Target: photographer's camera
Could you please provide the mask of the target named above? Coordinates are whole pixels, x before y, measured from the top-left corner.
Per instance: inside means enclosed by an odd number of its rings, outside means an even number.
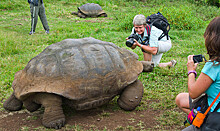
[[[203,57],[206,62],[206,60],[204,56],[200,54],[201,55],[194,55],[193,58],[194,63],[198,63],[203,62]]]
[[[128,38],[127,42],[126,40],[126,44],[128,47],[132,47],[135,41],[134,40],[134,39],[138,41],[139,39],[138,35],[134,34],[131,34]]]

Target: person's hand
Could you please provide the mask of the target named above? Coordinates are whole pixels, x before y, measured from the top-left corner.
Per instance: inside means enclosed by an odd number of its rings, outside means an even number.
[[[189,55],[188,57],[187,68],[188,71],[192,71],[192,70],[196,71],[196,70],[198,63],[194,63],[193,59],[193,55]]]
[[[134,38],[134,42],[133,46],[135,46],[135,47],[141,44],[135,39]]]
[[[134,42],[131,48],[131,49],[135,49],[138,43],[134,38]]]

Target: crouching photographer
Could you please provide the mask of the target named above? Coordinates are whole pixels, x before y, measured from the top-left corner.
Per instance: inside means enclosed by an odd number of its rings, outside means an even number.
[[[126,37],[126,45],[132,49],[135,49],[137,46],[140,47],[143,53],[144,57],[144,61],[149,61],[154,63],[154,66],[165,67],[174,67],[176,63],[176,61],[174,60],[169,61],[171,62],[164,63],[160,63],[163,53],[167,52],[171,47],[171,40],[167,37],[168,38],[164,37],[162,39],[158,40],[158,39],[161,35],[164,32],[154,26],[149,27],[151,28],[150,30],[146,29],[146,25],[147,25],[145,16],[141,14],[137,15],[136,15],[133,20],[133,28],[131,34],[127,39]]]

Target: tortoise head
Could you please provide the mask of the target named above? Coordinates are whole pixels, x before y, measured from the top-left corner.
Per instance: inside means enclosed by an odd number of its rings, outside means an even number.
[[[143,72],[152,72],[154,67],[154,63],[149,61],[140,61],[143,65]]]

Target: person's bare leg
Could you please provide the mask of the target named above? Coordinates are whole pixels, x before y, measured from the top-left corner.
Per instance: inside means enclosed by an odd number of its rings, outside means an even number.
[[[174,67],[177,63],[177,61],[173,59],[174,60],[169,61],[171,62],[163,63],[161,63],[157,66],[162,67],[167,67],[167,65],[170,69],[170,67]]]
[[[144,61],[152,61],[152,54],[147,53],[143,52],[144,57]],[[161,63],[157,66],[162,67],[167,67],[167,66],[171,67],[172,66],[172,62],[168,62],[166,63]]]
[[[189,93],[181,93],[177,95],[176,98],[176,105],[184,112],[188,114],[190,112],[189,97]]]
[[[147,53],[143,52],[144,57],[144,61],[152,61],[152,54]]]
[[[166,63],[159,63],[158,66],[161,67],[168,67],[166,66],[171,67],[172,66],[172,62],[168,62]]]

